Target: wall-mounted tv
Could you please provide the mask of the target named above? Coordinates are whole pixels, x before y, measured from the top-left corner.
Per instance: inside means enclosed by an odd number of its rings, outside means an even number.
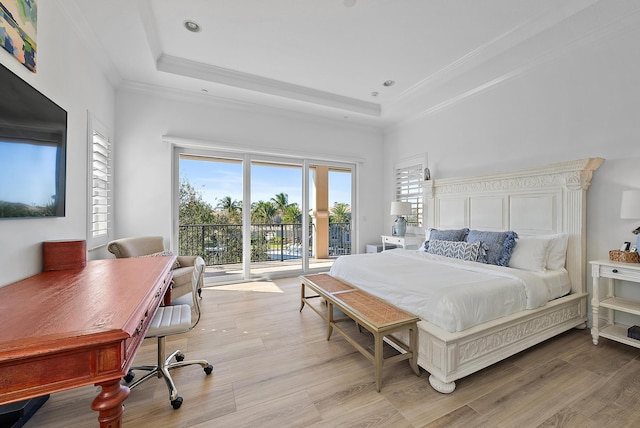
[[[65,217],[67,112],[8,69],[0,64],[0,219],[15,218]]]

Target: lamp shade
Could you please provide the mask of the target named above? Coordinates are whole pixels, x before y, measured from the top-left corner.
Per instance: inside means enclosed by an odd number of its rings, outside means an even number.
[[[407,215],[412,213],[412,204],[409,202],[405,202],[393,201],[391,204],[390,215],[394,215],[398,216]]]
[[[627,190],[622,192],[622,198],[620,216],[621,219],[640,219],[640,190]]]

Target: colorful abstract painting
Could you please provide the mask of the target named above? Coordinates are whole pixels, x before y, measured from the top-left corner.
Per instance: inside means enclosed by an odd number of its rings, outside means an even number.
[[[32,72],[36,73],[36,49],[37,27],[37,0],[0,0],[0,44],[3,48],[14,56],[26,67]]]

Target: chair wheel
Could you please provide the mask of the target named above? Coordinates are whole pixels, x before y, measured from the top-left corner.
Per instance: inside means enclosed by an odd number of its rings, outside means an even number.
[[[210,375],[211,374],[213,370],[213,367],[210,363],[208,366],[204,368],[205,373],[208,375]]]
[[[135,373],[131,370],[127,373],[127,375],[123,377],[123,379],[126,383],[130,383],[135,377]]]
[[[184,360],[185,359],[185,355],[182,353],[177,353],[175,357],[176,361],[180,362]]]
[[[174,410],[175,409],[179,409],[181,406],[183,402],[183,398],[179,396],[174,400],[171,400],[171,404]]]

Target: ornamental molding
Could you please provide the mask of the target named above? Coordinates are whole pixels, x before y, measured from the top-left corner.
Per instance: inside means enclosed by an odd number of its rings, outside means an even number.
[[[460,364],[483,356],[495,352],[495,350],[512,344],[524,340],[528,337],[569,320],[580,318],[580,305],[572,305],[572,306],[564,308],[542,315],[530,320],[507,327],[459,345],[459,360]]]
[[[589,188],[593,173],[605,159],[599,158],[589,158],[516,171],[482,176],[444,179],[423,181],[424,196],[433,198],[437,195],[468,193],[481,193],[502,192],[510,190],[531,189],[539,189],[556,187],[563,188],[569,191],[585,191]]]

